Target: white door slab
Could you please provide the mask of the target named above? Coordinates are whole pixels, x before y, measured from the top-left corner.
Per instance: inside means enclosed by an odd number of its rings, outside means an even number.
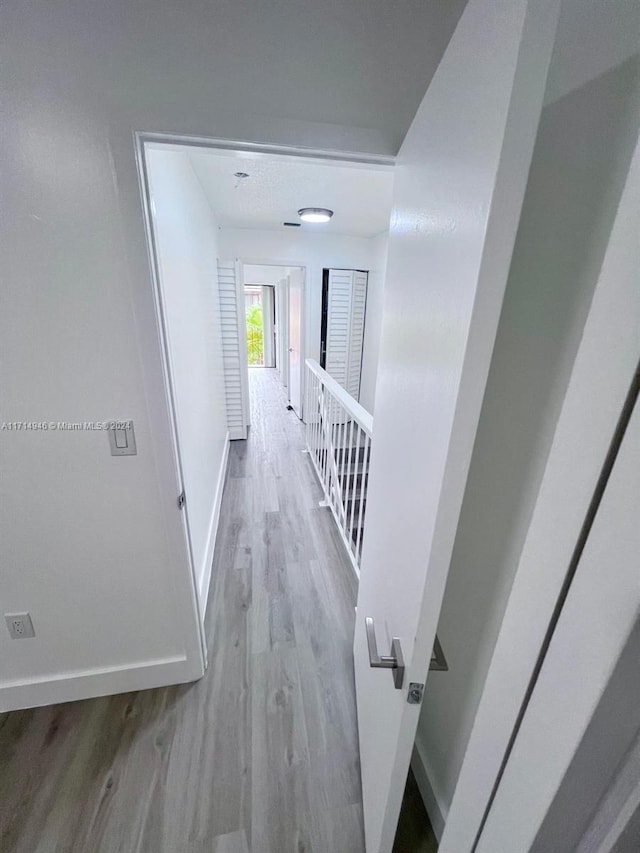
[[[302,355],[303,297],[304,273],[302,269],[293,269],[289,275],[289,285],[288,289],[289,295],[289,350],[289,366],[288,371],[289,387],[289,403],[298,417],[302,418],[302,366],[303,362]]]
[[[640,359],[640,290],[637,283],[640,267],[640,245],[637,240],[640,203],[640,143],[635,150],[563,404],[540,487],[476,716],[440,847],[443,853],[457,853],[471,845],[491,800],[493,788],[508,751],[512,732],[516,726],[558,601],[565,584],[567,572],[620,417],[631,381]],[[536,808],[533,788],[531,797],[520,806],[519,819],[524,823]],[[549,783],[553,784],[555,758],[547,764]],[[583,788],[580,806],[586,805],[587,795]],[[565,809],[563,819],[571,820]],[[614,752],[608,749],[608,761]]]
[[[425,683],[441,604],[539,118],[558,14],[558,0],[470,0],[400,151],[396,169],[376,401],[376,416],[354,647],[367,853],[390,853],[421,707],[407,702],[409,682]],[[389,654],[392,637],[400,638],[406,666],[403,687],[396,690],[389,670],[370,668],[364,618],[373,616],[380,654]]]
[[[329,269],[328,292],[325,369],[343,388],[347,388],[350,332],[352,307],[352,295],[354,271],[343,269]]]
[[[640,532],[638,503],[640,494],[640,405],[636,402],[576,571],[494,801],[477,848],[478,853],[493,853],[497,850],[541,850],[535,839],[608,689],[629,640],[640,619]],[[614,731],[624,726],[619,714],[629,715],[630,702],[619,701],[618,707],[608,704],[608,724]],[[584,748],[592,750],[590,772],[599,777],[605,765],[589,743]],[[629,682],[636,686],[638,658],[626,667]],[[593,783],[585,763],[580,782],[585,793]],[[568,838],[570,826],[565,825],[558,835]],[[591,851],[619,848],[592,846]],[[600,736],[605,740],[608,731],[601,729]],[[564,843],[555,849],[570,849]]]

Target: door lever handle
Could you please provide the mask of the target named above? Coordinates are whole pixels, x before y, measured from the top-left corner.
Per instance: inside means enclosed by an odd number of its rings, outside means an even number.
[[[379,655],[377,648],[374,620],[370,617],[365,617],[365,624],[370,666],[373,668],[384,668],[391,669],[395,687],[398,689],[402,689],[405,668],[401,648],[400,640],[397,638],[392,638],[391,651],[391,655]]]

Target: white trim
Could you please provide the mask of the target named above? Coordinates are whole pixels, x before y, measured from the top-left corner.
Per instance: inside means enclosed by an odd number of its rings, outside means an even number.
[[[230,440],[243,440],[247,438],[247,426],[243,427],[235,427],[228,430],[228,436]]]
[[[165,396],[164,405],[168,435],[160,437],[167,439],[171,454],[171,463],[175,478],[175,490],[173,494],[165,489],[162,493],[164,514],[168,531],[172,537],[172,543],[176,557],[184,562],[184,566],[190,577],[189,594],[189,606],[197,624],[199,669],[205,670],[207,653],[204,626],[200,616],[197,581],[190,536],[187,512],[179,512],[176,517],[176,501],[184,486],[182,467],[179,448],[174,391],[171,378],[168,342],[161,292],[159,263],[152,219],[152,210],[150,186],[142,133],[133,132],[135,159],[143,218],[150,284],[151,297],[157,345],[160,358],[160,369]],[[155,449],[158,468],[162,465],[164,454],[164,447]],[[188,638],[189,630],[185,627],[185,642],[188,648],[193,645]]]
[[[65,672],[46,677],[0,684],[0,713],[26,708],[36,707],[127,692],[154,688],[197,680],[204,674],[204,666],[188,660],[186,654],[131,663],[118,666],[98,667],[79,671]]]
[[[374,155],[358,152],[349,152],[337,150],[285,145],[189,135],[175,133],[139,132],[135,135],[144,143],[212,148],[233,152],[247,152],[259,154],[272,154],[283,156],[349,163],[355,166],[361,164],[367,167],[376,166],[385,171],[392,171],[395,165],[396,157],[388,155]]]
[[[432,786],[423,748],[418,737],[416,739],[411,760],[411,767],[434,833],[439,842],[441,840],[447,817],[447,810],[445,804],[440,800]]]
[[[216,542],[227,470],[230,444],[230,434],[227,432],[221,465],[219,473],[212,515],[207,536],[207,545],[199,590],[199,598],[201,617],[203,623],[205,618]]]
[[[522,552],[458,779],[442,841],[441,853],[456,853],[471,850],[522,705],[589,506],[640,356],[640,300],[638,296],[637,273],[640,262],[637,238],[637,207],[640,196],[640,144],[634,155],[588,315]]]
[[[301,350],[300,365],[301,419],[304,423],[305,379],[306,329],[308,263],[289,260],[257,258],[242,258],[236,258],[237,272],[236,276],[242,297],[242,301],[237,303],[244,306],[244,266],[264,266],[302,269],[303,273],[301,292]],[[242,370],[245,382],[243,389],[243,403],[246,408],[247,416],[247,423],[249,423],[250,401],[248,383],[248,372],[246,336],[246,328],[240,320],[241,314],[239,310],[239,324],[242,328],[244,339],[243,349],[244,363]],[[287,288],[286,301],[287,326],[286,331],[288,350],[289,328],[289,294]],[[287,399],[290,403],[289,394],[290,382],[289,371],[287,363]]]
[[[308,369],[318,377],[324,385],[339,402],[342,407],[346,410],[351,417],[358,421],[363,430],[370,437],[372,437],[373,431],[373,416],[356,400],[328,373],[322,368],[316,360],[312,359],[306,359],[305,363]]]

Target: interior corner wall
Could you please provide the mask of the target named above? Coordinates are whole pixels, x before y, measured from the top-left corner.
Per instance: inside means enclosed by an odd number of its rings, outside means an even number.
[[[553,435],[637,137],[640,112],[639,62],[634,58],[543,109],[464,498],[438,630],[450,671],[430,673],[415,742],[431,789],[425,792],[425,803],[435,802],[446,819],[533,507],[535,503]]]
[[[388,232],[384,232],[371,240],[371,263],[368,279],[364,338],[360,392],[360,403],[369,413],[374,414],[375,392],[382,324],[384,287],[386,272],[388,240]]]
[[[188,152],[147,145],[146,156],[152,202],[152,214],[169,356],[169,363],[175,402],[175,411],[192,551],[202,614],[205,609],[224,482],[228,440],[227,414],[221,336],[220,302],[218,293],[217,246],[218,227],[206,197],[191,165]]]

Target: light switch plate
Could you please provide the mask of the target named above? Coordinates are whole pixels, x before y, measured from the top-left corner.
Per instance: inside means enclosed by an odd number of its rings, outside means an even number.
[[[137,451],[135,437],[133,422],[132,420],[111,420],[107,430],[112,457],[113,456],[121,456],[136,455]]]

